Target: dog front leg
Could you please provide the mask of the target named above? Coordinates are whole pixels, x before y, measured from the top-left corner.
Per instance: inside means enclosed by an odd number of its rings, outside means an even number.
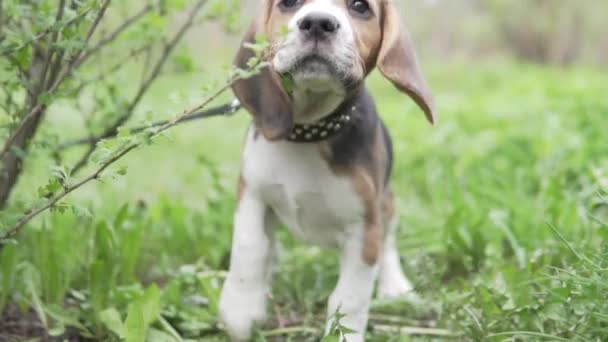
[[[222,290],[219,307],[220,317],[233,341],[246,341],[250,339],[254,325],[263,322],[266,317],[266,307],[267,297],[270,290],[271,270],[274,248],[274,243],[270,223],[269,211],[266,205],[253,195],[246,192],[241,197],[235,216],[230,268]]]
[[[366,330],[371,299],[377,272],[377,268],[376,263],[369,260],[364,260],[364,239],[358,234],[353,234],[346,239],[342,248],[340,259],[340,273],[338,282],[336,288],[329,298],[328,309],[328,317],[326,333],[330,333],[330,330],[335,319],[335,313],[338,312],[344,316],[339,324],[355,332],[345,334],[344,337],[348,342],[363,342]],[[356,227],[352,232],[363,232],[363,227]]]
[[[387,226],[387,234],[385,238],[383,251],[380,263],[380,268],[378,292],[378,297],[387,299],[404,298],[408,299],[413,302],[418,300],[412,285],[403,272],[396,241],[396,236],[398,223],[396,217],[392,217]]]

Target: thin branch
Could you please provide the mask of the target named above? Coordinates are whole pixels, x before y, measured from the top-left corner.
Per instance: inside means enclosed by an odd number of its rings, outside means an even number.
[[[144,84],[147,75],[152,61],[153,50],[152,46],[146,50],[146,54],[144,60],[142,69],[141,76],[140,84]]]
[[[0,54],[7,56],[8,55],[13,54],[36,42],[50,34],[69,26],[77,22],[81,19],[87,16],[89,12],[93,9],[93,7],[89,7],[80,14],[69,20],[65,22],[65,24],[57,26],[55,25],[51,25],[24,42],[22,42],[19,46],[9,49],[2,51],[0,49]],[[0,0],[1,4],[2,0]],[[0,11],[2,10],[0,7]],[[1,42],[1,36],[0,39]]]
[[[146,52],[153,44],[149,44],[142,47],[132,50],[129,54],[106,70],[91,78],[87,80],[83,80],[77,87],[72,90],[68,91],[68,93],[74,93],[78,94],[86,87],[91,84],[94,84],[104,80],[110,75],[118,71],[127,65],[128,61],[137,57],[144,52]]]
[[[100,50],[100,49],[114,41],[118,36],[132,25],[142,18],[154,9],[151,5],[148,5],[145,7],[132,17],[128,18],[111,33],[106,37],[102,39],[95,45],[93,47],[82,54],[77,62],[77,66],[81,65],[89,58]]]
[[[16,69],[17,75],[22,84],[22,86],[29,96],[33,96],[32,84],[27,84],[30,83],[28,73],[24,68],[22,68],[19,62],[16,58],[15,56],[10,55],[6,57],[10,60],[12,66]]]
[[[106,0],[102,6],[88,32],[87,33],[84,44],[85,48],[87,47],[89,42],[96,30],[99,24],[105,15],[105,13],[110,4],[112,0]],[[82,54],[82,51],[79,56],[79,59]]]
[[[192,121],[209,118],[217,116],[229,116],[235,114],[241,107],[239,102],[236,99],[230,103],[204,111],[191,114],[180,119],[175,125]],[[102,140],[116,137],[119,132],[112,132],[112,134],[105,135],[101,135],[69,141],[59,145],[58,149],[59,151],[86,144],[95,144]],[[135,127],[136,128],[129,129],[130,133],[139,133],[147,129],[162,126],[170,122],[166,120],[153,123],[148,125]]]
[[[6,142],[0,154],[0,158],[4,157],[5,154],[9,152],[16,139],[27,126],[30,120],[36,119],[37,116],[43,112],[44,104],[38,102],[22,120],[19,125]],[[53,84],[46,92],[50,96],[54,94],[67,76],[72,73],[76,65],[77,57],[76,60],[69,64],[68,68],[62,70],[62,71]],[[106,0],[103,6],[89,30],[84,44],[85,48],[89,40],[102,18],[108,5],[110,4],[111,0]],[[82,51],[76,54],[80,56]]]
[[[560,341],[567,342],[572,340],[553,335],[538,332],[528,331],[508,331],[510,332],[505,332],[490,334],[485,337],[489,339],[497,337],[509,337],[513,338],[520,337],[533,337],[556,341]]]
[[[377,331],[402,335],[424,336],[447,337],[458,337],[459,335],[452,332],[448,330],[435,328],[413,327],[402,326],[380,325],[373,325],[373,329]]]
[[[6,112],[6,114],[10,116],[12,107],[16,107],[16,103],[14,100],[13,96],[13,92],[7,87],[6,86],[6,82],[3,83],[5,84],[0,84],[1,86],[0,88],[4,91],[5,95],[5,98],[3,108],[5,108]],[[5,126],[8,128],[12,127],[11,123],[6,125],[2,127],[4,128]]]
[[[110,125],[100,136],[106,136],[114,134],[120,126],[124,125],[133,114],[135,109],[154,81],[159,75],[162,69],[172,52],[188,30],[194,23],[195,17],[207,1],[208,0],[199,0],[190,13],[184,24],[183,24],[175,35],[164,48],[162,54],[156,63],[151,73],[141,85],[134,98],[128,106],[123,114]],[[95,149],[95,145],[92,144],[76,164],[72,172],[75,173],[85,166],[89,158]]]
[[[52,35],[47,48],[48,50],[44,61],[44,65],[42,73],[40,75],[39,83],[38,87],[36,91],[36,95],[33,100],[35,101],[35,97],[43,92],[43,91],[47,86],[47,75],[49,71],[49,68],[52,68],[51,73],[54,73],[56,69],[54,68],[59,66],[53,62],[53,56],[57,54],[57,49],[54,45],[57,43],[61,29],[57,29],[59,30],[54,31]],[[55,21],[56,23],[60,22],[63,16],[65,7],[65,0],[60,0],[58,7],[57,14]],[[53,80],[49,80],[49,82],[53,82]],[[50,66],[54,63],[53,67]],[[48,77],[49,79],[52,77]]]
[[[192,109],[184,112],[153,131],[145,134],[145,138],[127,145],[119,152],[111,158],[104,162],[91,174],[75,184],[66,186],[62,191],[51,198],[42,206],[38,208],[31,208],[10,228],[0,235],[0,243],[14,237],[27,223],[40,214],[52,208],[61,200],[76,190],[93,181],[101,178],[104,172],[109,167],[137,148],[143,145],[147,141],[159,135],[174,126],[185,118],[203,109],[231,87],[239,78],[234,76],[224,85],[199,105]]]
[[[319,330],[313,327],[305,326],[294,326],[296,327],[291,327],[279,328],[271,330],[259,332],[265,337],[273,337],[286,335],[299,334],[315,335],[319,333]]]

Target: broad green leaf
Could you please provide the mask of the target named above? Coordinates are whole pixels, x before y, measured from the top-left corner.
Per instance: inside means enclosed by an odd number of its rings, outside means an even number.
[[[155,329],[150,329],[148,339],[149,341],[160,342],[175,342],[180,341],[177,339],[173,336],[163,331]]]
[[[63,335],[65,332],[65,326],[61,324],[60,324],[48,330],[49,337],[50,336],[55,337],[59,337]]]
[[[110,294],[112,290],[114,281],[112,276],[113,268],[110,262],[99,260],[98,260],[90,264],[89,279],[90,302],[95,312],[99,312],[105,308],[109,303]]]
[[[143,295],[139,300],[140,300],[142,304],[143,312],[144,325],[146,328],[150,326],[156,320],[160,313],[160,295],[158,287],[153,283],[148,289],[146,289]]]
[[[0,244],[0,308],[3,308],[9,298],[9,295],[13,289],[15,277],[16,276],[15,272],[17,264],[17,249],[15,245],[6,243],[5,245]]]
[[[321,340],[321,342],[342,342],[339,336],[327,335],[328,336],[324,336]]]
[[[48,323],[47,318],[45,312],[43,303],[39,295],[39,288],[38,284],[39,274],[38,270],[31,263],[27,263],[24,270],[23,280],[26,286],[26,290],[32,303],[32,305],[36,313],[42,324],[46,328],[48,328]]]
[[[145,342],[146,334],[146,328],[144,318],[144,307],[141,301],[137,300],[129,306],[127,317],[125,323],[125,342]]]
[[[99,319],[107,328],[118,336],[122,339],[125,338],[125,325],[123,324],[121,316],[117,309],[112,307],[103,311],[99,313]]]

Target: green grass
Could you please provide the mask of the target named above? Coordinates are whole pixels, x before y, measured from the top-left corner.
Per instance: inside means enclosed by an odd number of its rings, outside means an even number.
[[[430,128],[414,105],[375,74],[369,82],[380,110],[394,137],[396,160],[393,187],[397,195],[401,220],[399,244],[407,275],[415,282],[423,304],[374,301],[368,335],[370,341],[476,340],[481,341],[603,341],[608,335],[608,162],[608,119],[607,74],[598,70],[575,69],[563,70],[507,63],[495,65],[439,65],[430,68],[429,78],[440,107],[440,125]],[[90,209],[94,217],[78,217],[70,213],[50,213],[31,223],[19,238],[19,244],[6,247],[0,254],[0,307],[15,315],[41,322],[51,335],[77,334],[103,340],[138,339],[145,335],[152,341],[204,340],[221,341],[227,339],[217,324],[217,304],[229,253],[234,195],[242,138],[248,119],[243,112],[237,117],[196,122],[173,130],[171,138],[142,149],[123,162],[130,170],[124,177],[85,188],[68,200]],[[294,341],[321,337],[326,302],[338,276],[335,253],[304,245],[281,231],[284,253],[275,278],[270,321],[257,334],[260,341],[279,337]],[[198,89],[199,78],[178,78],[164,80],[145,101],[141,118],[149,108],[160,114],[181,109],[186,101],[168,101],[168,94],[178,89]],[[44,182],[46,160],[42,152],[28,162],[31,166],[17,190],[17,199],[29,200]],[[52,116],[47,134],[66,132],[77,138],[82,132],[77,114],[66,108]],[[6,324],[0,323],[0,339],[14,337]],[[278,321],[291,323],[289,328],[279,328]],[[433,335],[448,331],[453,337]]]

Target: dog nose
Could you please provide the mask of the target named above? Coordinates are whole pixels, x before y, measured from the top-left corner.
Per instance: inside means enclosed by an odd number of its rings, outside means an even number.
[[[333,16],[328,14],[320,13],[310,13],[303,18],[298,22],[298,26],[301,31],[306,34],[316,39],[323,39],[328,37],[332,35],[337,32],[340,27],[338,20]]]

